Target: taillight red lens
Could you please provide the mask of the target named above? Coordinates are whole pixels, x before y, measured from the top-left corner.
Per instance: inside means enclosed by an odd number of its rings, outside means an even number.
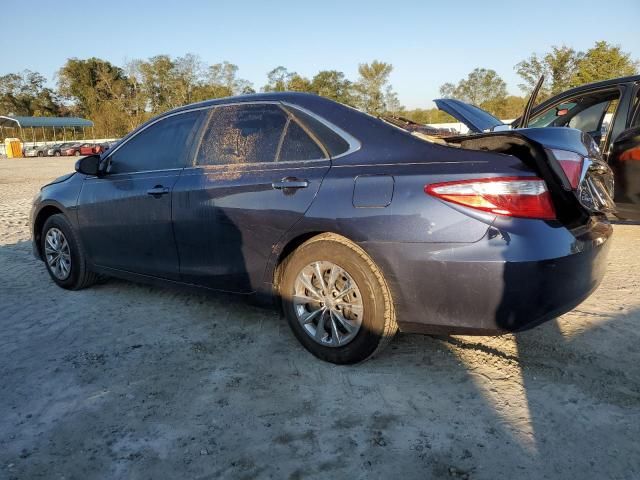
[[[491,213],[515,217],[543,219],[555,219],[556,217],[551,198],[544,181],[536,177],[496,177],[488,178],[446,182],[426,185],[424,189],[426,193],[443,200]]]
[[[583,167],[584,157],[577,153],[569,151],[554,149],[550,150],[557,161],[558,161],[568,180],[573,190],[578,188]]]

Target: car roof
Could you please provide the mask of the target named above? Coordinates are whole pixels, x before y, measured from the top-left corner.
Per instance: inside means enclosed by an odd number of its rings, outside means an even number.
[[[590,90],[596,88],[607,87],[612,86],[623,83],[627,83],[640,82],[640,75],[634,75],[632,76],[620,77],[607,80],[589,83],[578,86],[561,92],[557,94],[552,97],[553,98],[559,95],[564,96],[568,94],[578,93],[583,90]]]

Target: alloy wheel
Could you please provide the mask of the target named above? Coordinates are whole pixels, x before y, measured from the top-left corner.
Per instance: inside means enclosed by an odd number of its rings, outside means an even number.
[[[293,307],[298,320],[306,333],[316,342],[324,346],[333,347],[341,347],[351,342],[355,337],[361,328],[363,316],[363,303],[359,288],[349,273],[341,267],[331,262],[325,261],[316,261],[303,268],[297,276],[294,285]]]
[[[45,255],[47,263],[53,275],[60,280],[65,280],[69,277],[71,270],[71,261],[70,248],[67,239],[60,229],[53,227],[48,230],[45,237]]]

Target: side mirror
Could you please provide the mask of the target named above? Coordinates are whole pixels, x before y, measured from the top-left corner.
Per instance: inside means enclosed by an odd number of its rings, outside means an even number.
[[[101,172],[100,171],[100,155],[95,154],[84,157],[77,161],[75,165],[75,170],[80,173],[87,175],[94,176],[99,176]]]

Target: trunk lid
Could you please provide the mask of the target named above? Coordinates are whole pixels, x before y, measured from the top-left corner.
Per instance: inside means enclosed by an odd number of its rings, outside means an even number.
[[[574,193],[581,205],[591,213],[615,213],[615,204],[613,199],[614,189],[614,181],[613,172],[603,159],[596,143],[589,135],[578,130],[564,127],[548,127],[546,128],[533,128],[517,129],[519,133],[543,146],[551,168],[561,182],[564,189]],[[575,174],[575,181],[571,178]]]
[[[467,126],[469,130],[475,133],[479,133],[491,131],[496,127],[506,125],[501,121],[489,113],[473,105],[454,99],[435,99],[434,102],[438,108],[452,116]]]
[[[518,157],[541,178],[546,182],[552,195],[554,205],[559,214],[558,218],[565,224],[583,223],[589,215],[597,213],[612,213],[616,210],[613,199],[613,175],[611,169],[603,160],[596,144],[590,136],[576,129],[560,127],[520,129],[508,131],[483,133],[445,139],[450,143],[457,143],[464,149],[493,151]]]

